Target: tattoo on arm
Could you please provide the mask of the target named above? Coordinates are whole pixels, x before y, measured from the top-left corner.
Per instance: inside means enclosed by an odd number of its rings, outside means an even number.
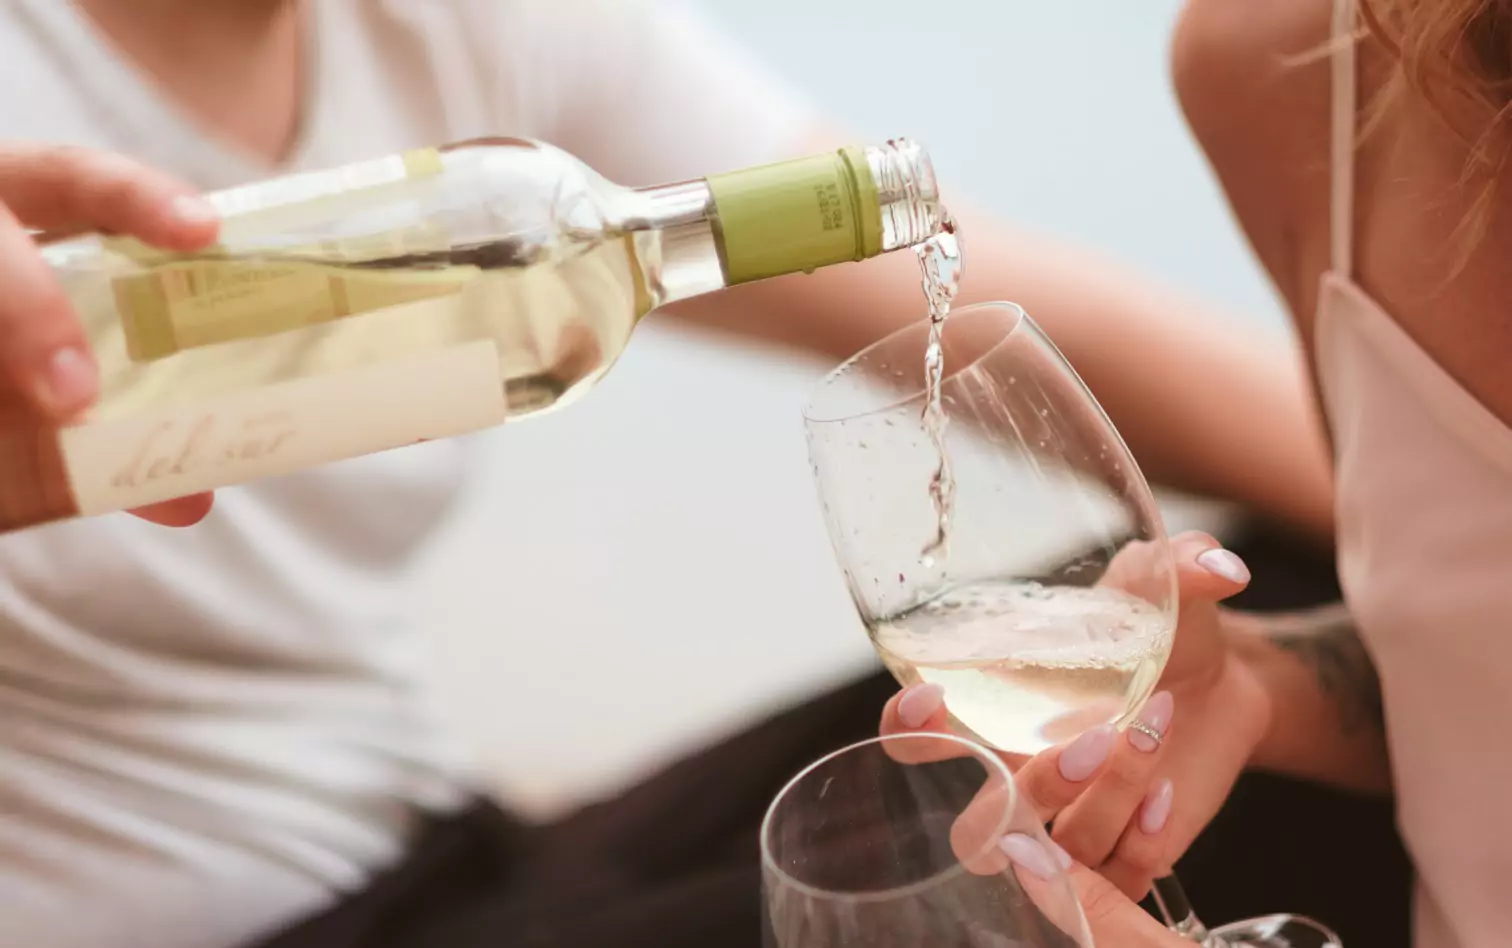
[[[1338,606],[1311,612],[1264,618],[1267,638],[1280,649],[1294,655],[1312,670],[1323,693],[1332,699],[1338,708],[1344,734],[1355,734],[1367,730],[1384,731],[1384,713],[1380,683],[1375,667],[1359,636],[1353,620],[1344,607]]]

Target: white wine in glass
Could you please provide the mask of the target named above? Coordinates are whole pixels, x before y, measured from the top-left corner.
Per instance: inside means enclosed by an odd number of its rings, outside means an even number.
[[[945,688],[953,714],[983,740],[998,748],[1019,751],[1041,750],[1090,726],[1119,718],[1160,670],[1172,636],[1167,613],[1136,596],[1109,587],[1049,587],[1033,582],[988,581],[959,585],[902,614],[875,622],[869,633],[882,660],[902,684],[935,683]]]

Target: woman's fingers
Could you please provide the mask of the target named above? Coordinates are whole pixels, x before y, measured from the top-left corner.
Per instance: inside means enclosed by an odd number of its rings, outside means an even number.
[[[1219,602],[1235,595],[1246,588],[1251,578],[1249,570],[1237,555],[1223,548],[1216,539],[1202,532],[1189,531],[1171,539],[1171,553],[1177,570],[1179,598],[1182,604],[1197,601]]]
[[[1169,553],[1177,572],[1179,601],[1183,604],[1198,601],[1218,602],[1237,594],[1248,585],[1251,574],[1240,558],[1224,548],[1216,538],[1199,531],[1187,531],[1168,540]],[[1118,589],[1153,603],[1162,602],[1168,594],[1167,573],[1163,563],[1165,553],[1159,543],[1136,541],[1127,544],[1114,556],[1099,584]]]
[[[1030,758],[1015,770],[1015,781],[1024,802],[1035,810],[1041,821],[1048,822],[1092,786],[1094,777],[1103,771],[1119,742],[1118,732],[1112,725],[1103,725],[1087,731],[1071,741]]]
[[[1159,692],[1147,701],[1136,722],[1119,735],[1117,751],[1095,781],[1065,806],[1056,819],[1053,835],[1056,841],[1081,863],[1100,868],[1119,844],[1120,838],[1140,808],[1154,782],[1164,740],[1170,730],[1174,709],[1174,700],[1169,692]]]
[[[1083,791],[1104,766],[1118,738],[1117,731],[1110,726],[1091,731],[1076,740],[1025,761],[1011,782],[999,773],[989,773],[981,789],[953,823],[950,837],[953,851],[969,872],[986,875],[1006,870],[1014,847],[1033,840],[1010,828],[1031,824],[1037,828]],[[1067,865],[1071,858],[1052,842],[1048,852]]]
[[[971,801],[951,825],[950,840],[953,853],[968,871],[980,875],[993,875],[1007,870],[1009,860],[1002,848],[1002,841],[1013,823],[1016,814],[1013,785],[1001,771],[987,772],[982,786]]]
[[[957,740],[949,739],[949,718],[945,703],[945,689],[937,684],[929,683],[910,686],[897,694],[885,705],[879,730],[882,736],[927,733],[947,735],[945,739],[934,741],[922,739],[884,742],[883,746],[890,757],[902,763],[925,763],[966,756],[970,750]]]
[[[1079,806],[1078,801],[1092,793],[1100,809],[1087,811],[1086,829],[1072,836],[1088,851],[1111,852],[1125,823],[1139,803],[1159,759],[1158,742],[1143,731],[1121,732],[1111,724],[1094,727],[1068,742],[1028,758],[997,752],[1012,769],[1021,804],[1031,807],[1042,821],[1049,822],[1069,806]],[[949,737],[949,719],[944,690],[935,684],[912,685],[892,698],[884,708],[880,730],[884,736],[941,734],[941,740],[919,739],[884,743],[889,755],[902,763],[924,764],[969,755],[967,746]],[[1148,732],[1163,735],[1172,715],[1172,696],[1163,693],[1150,699],[1141,720]],[[1121,819],[1101,815],[1101,808],[1121,814]]]
[[[1150,788],[1133,819],[1126,828],[1112,856],[1098,867],[1098,872],[1132,899],[1141,900],[1149,891],[1155,878],[1169,872],[1170,826],[1174,797],[1174,784],[1167,778],[1158,781]]]

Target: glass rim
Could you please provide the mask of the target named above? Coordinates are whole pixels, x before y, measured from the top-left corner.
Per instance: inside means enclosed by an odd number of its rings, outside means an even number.
[[[848,414],[816,413],[815,406],[821,395],[837,379],[875,351],[922,327],[928,327],[931,320],[927,317],[899,328],[865,346],[826,373],[807,395],[802,412],[805,423],[812,426],[845,423],[896,410],[915,402],[922,402],[926,394],[923,388],[889,402]],[[1035,324],[1020,304],[1007,301],[984,301],[951,310],[945,326],[950,327],[951,321],[989,310],[1006,311],[1016,316],[1013,323],[999,338],[968,362],[947,369],[940,382],[942,388],[955,377],[969,370],[999,351],[1025,327]]]
[[[879,749],[888,742],[922,739],[951,741],[967,749],[973,757],[983,762],[989,774],[999,773],[1007,790],[1007,799],[1002,818],[981,848],[971,855],[991,853],[1012,824],[1012,818],[1019,805],[1019,793],[1012,772],[1004,761],[984,744],[952,734],[933,732],[908,732],[872,737],[833,751],[811,762],[785,783],[769,805],[760,825],[760,848],[763,867],[781,879],[784,885],[811,897],[865,903],[877,902],[904,898],[925,891],[968,871],[962,858],[957,857],[954,864],[921,880],[892,888],[872,891],[847,891],[821,888],[797,879],[776,863],[768,844],[773,817],[779,805],[795,787],[823,766],[845,755],[876,745]],[[899,766],[910,766],[896,761]]]

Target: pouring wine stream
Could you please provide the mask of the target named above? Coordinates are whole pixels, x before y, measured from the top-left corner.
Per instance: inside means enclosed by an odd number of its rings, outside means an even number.
[[[931,478],[929,489],[937,520],[936,535],[921,553],[921,563],[927,569],[933,567],[939,558],[948,554],[949,529],[954,485],[944,438],[948,420],[941,403],[941,385],[944,375],[943,328],[958,291],[963,268],[956,223],[947,211],[942,211],[941,231],[915,248],[921,267],[924,291],[928,302],[930,319],[930,333],[925,355],[925,406],[921,421],[938,455],[937,467]]]

